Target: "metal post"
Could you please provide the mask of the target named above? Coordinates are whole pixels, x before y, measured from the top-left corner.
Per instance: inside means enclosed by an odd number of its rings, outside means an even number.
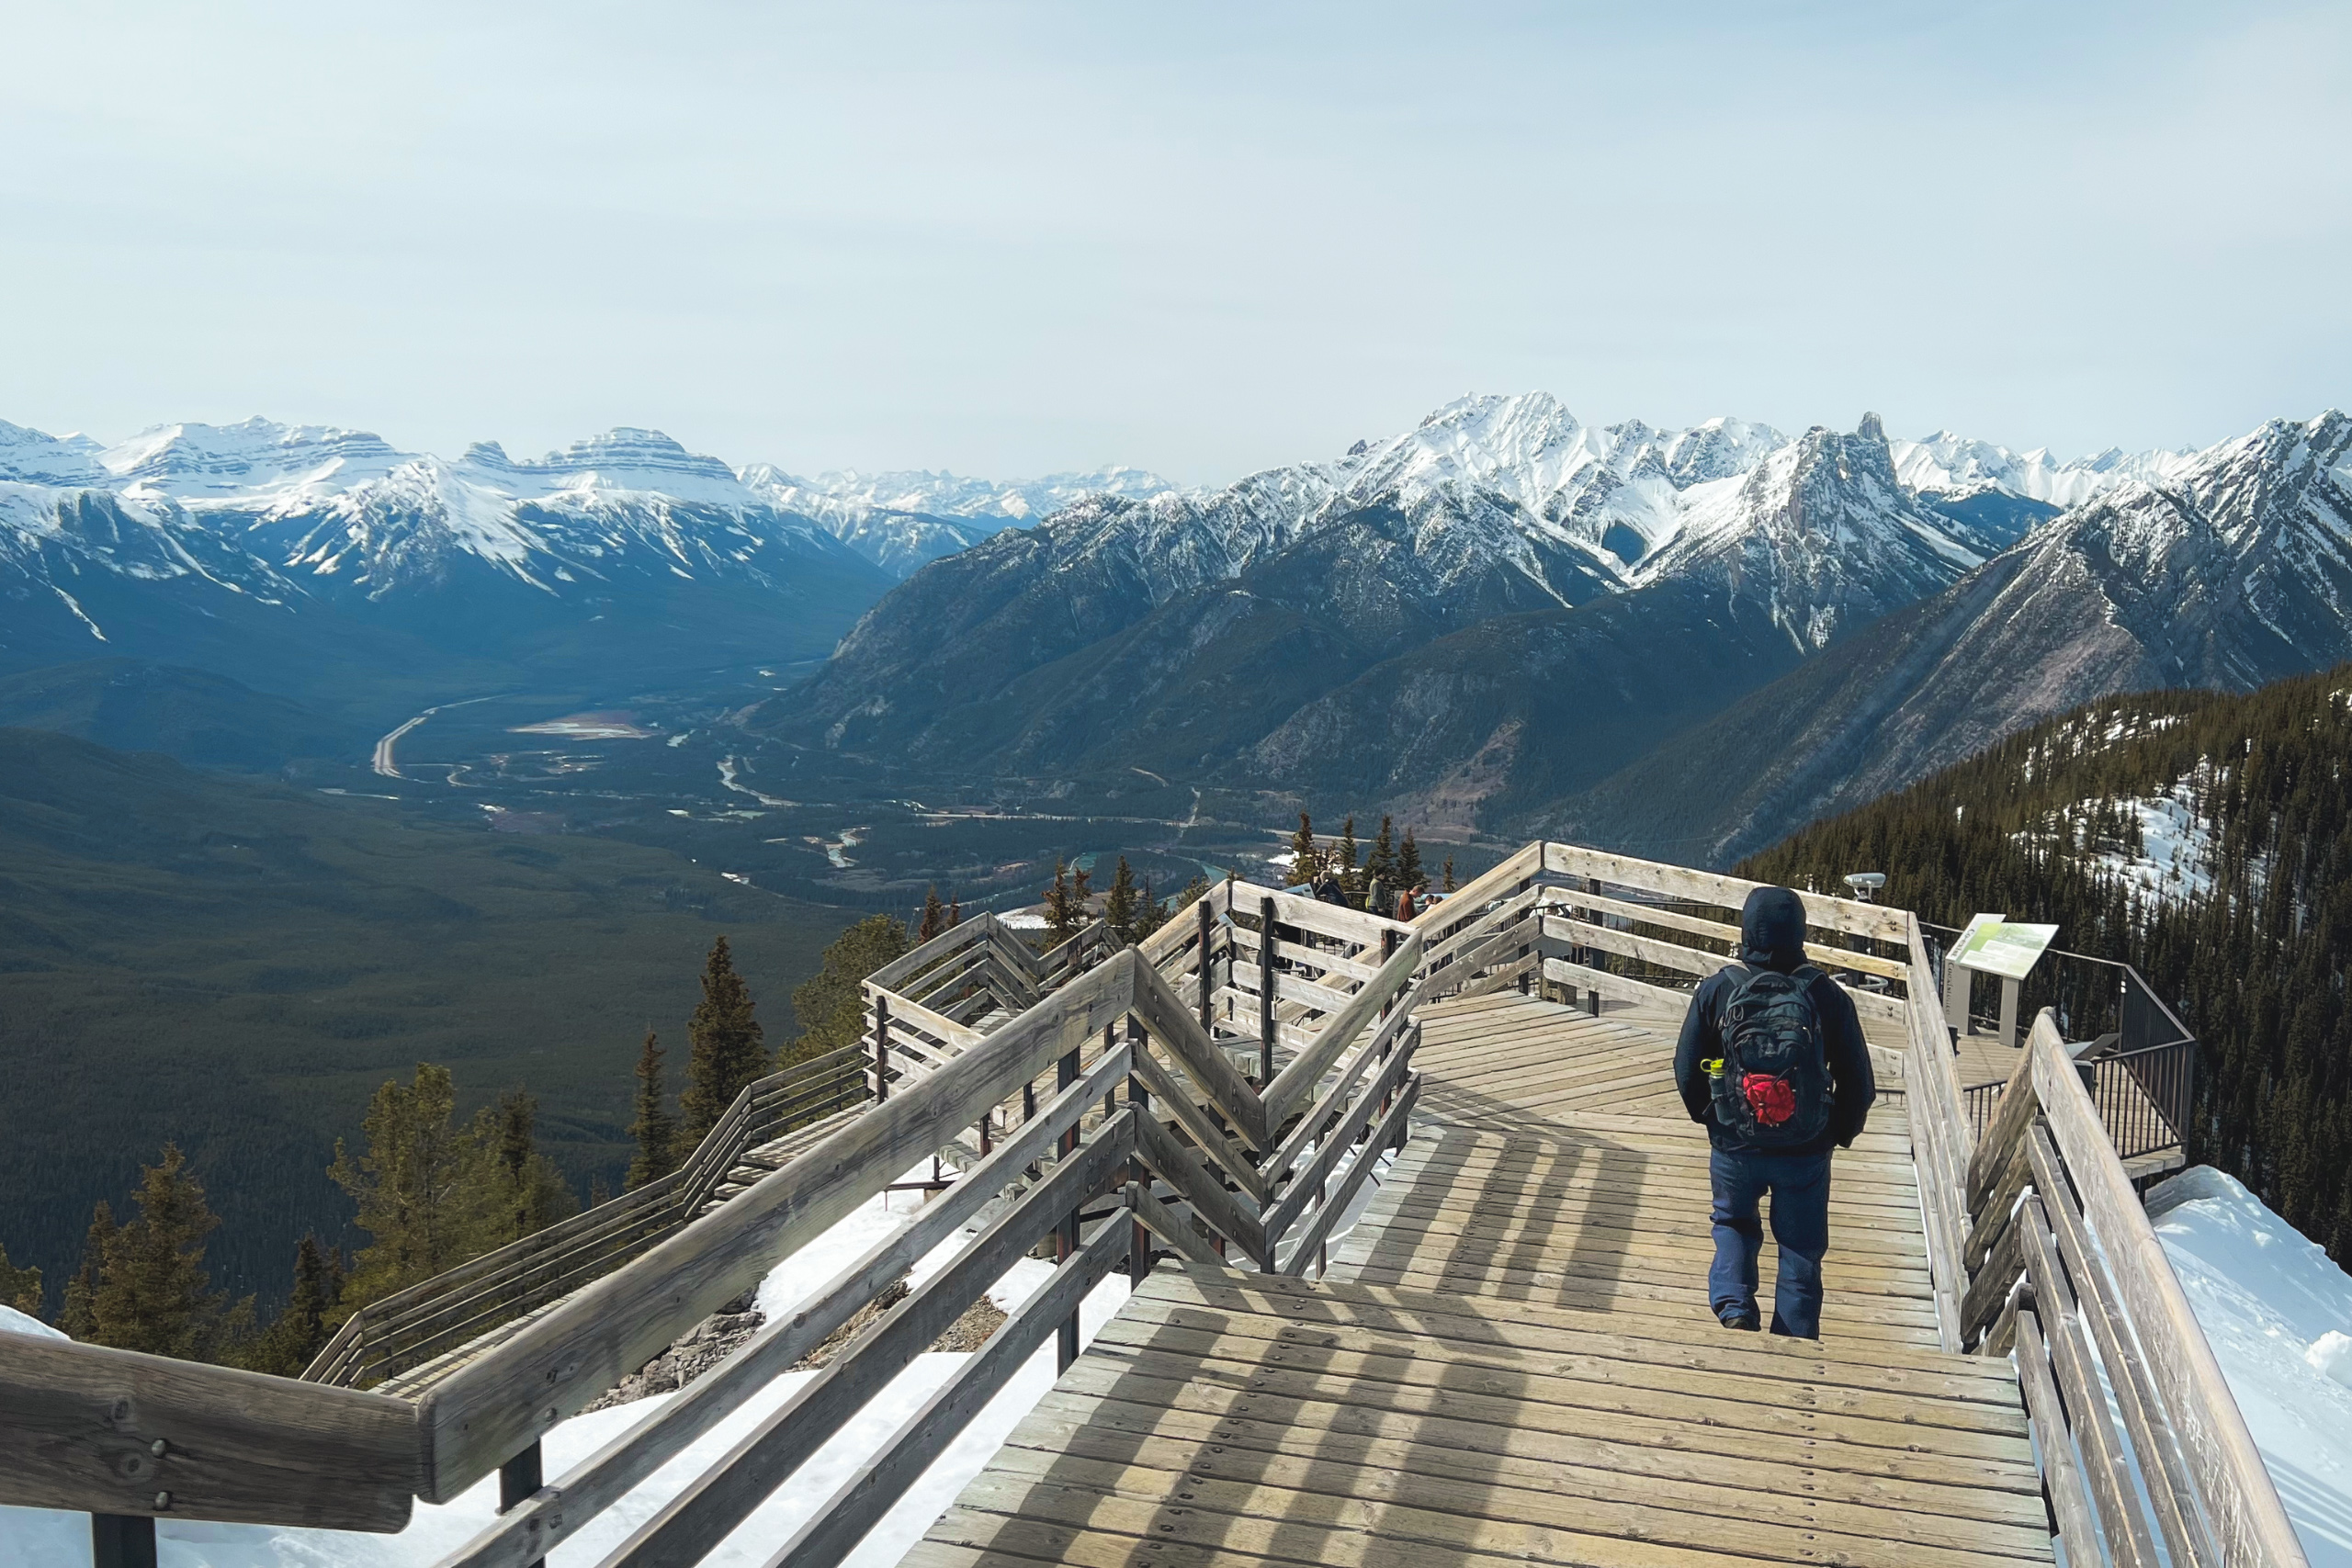
[[[500,1489],[499,1513],[505,1513],[532,1497],[542,1486],[542,1455],[540,1442],[535,1441],[503,1465],[499,1471]],[[543,1568],[544,1558],[534,1561],[528,1568]]]
[[[1130,1241],[1129,1275],[1131,1288],[1140,1286],[1151,1269],[1151,1235],[1140,1220],[1133,1220]],[[1149,1114],[1149,1092],[1138,1077],[1131,1076],[1127,1081],[1128,1104],[1139,1117]],[[1130,1160],[1127,1166],[1127,1179],[1148,1192],[1151,1179],[1149,1173],[1139,1161]],[[1136,1051],[1145,1049],[1142,1042],[1134,1036],[1139,1032],[1130,1020],[1131,1041]]]
[[[875,1098],[877,1103],[887,1099],[889,1020],[887,998],[878,992],[875,997],[876,1017],[875,1059],[876,1085]]]
[[[2014,1050],[2018,1043],[2018,1020],[2021,983],[2018,979],[2002,977],[2000,1013],[2000,1036],[2004,1046]]]
[[[1212,1032],[1213,986],[1212,981],[1211,945],[1214,930],[1214,916],[1207,895],[1204,895],[1198,902],[1199,968],[1198,1015],[1204,1032]]]
[[[92,1561],[95,1568],[157,1568],[157,1553],[153,1516],[91,1515],[92,1536]]]
[[[1602,998],[1600,993],[1587,987],[1589,1015],[1598,1018],[1602,1012]],[[1600,878],[1589,876],[1586,880],[1586,891],[1597,897],[1600,894]],[[1586,961],[1589,966],[1598,969],[1602,966],[1589,957]],[[1591,911],[1596,923],[1600,923],[1599,911]]]
[[[1964,1034],[1968,1032],[1972,972],[1955,962],[1947,954],[1944,972],[1943,1002],[1946,1021],[1949,1026]]]
[[[1269,894],[1261,898],[1260,936],[1261,947],[1261,987],[1260,1009],[1261,1034],[1260,1089],[1273,1081],[1276,1030],[1276,900]]]
[[[1057,1224],[1056,1235],[1056,1256],[1057,1263],[1065,1262],[1077,1251],[1080,1238],[1081,1199]],[[1074,1307],[1069,1317],[1059,1325],[1057,1339],[1057,1372],[1067,1371],[1079,1354],[1080,1326],[1078,1309]],[[1066,1089],[1077,1082],[1080,1075],[1080,1053],[1074,1049],[1059,1059],[1057,1071],[1057,1089]],[[1075,1153],[1080,1138],[1074,1123],[1060,1138],[1060,1147],[1065,1159]]]

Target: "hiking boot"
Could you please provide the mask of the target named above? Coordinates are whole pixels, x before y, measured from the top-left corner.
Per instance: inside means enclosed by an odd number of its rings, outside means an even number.
[[[1719,1320],[1725,1328],[1747,1332],[1758,1332],[1760,1326],[1759,1313],[1753,1311],[1742,1312],[1735,1311],[1722,1314]]]

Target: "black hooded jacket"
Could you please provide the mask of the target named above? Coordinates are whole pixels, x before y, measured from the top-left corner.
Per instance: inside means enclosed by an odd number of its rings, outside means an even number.
[[[1815,979],[1808,993],[1821,1024],[1833,1092],[1830,1123],[1819,1137],[1805,1145],[1750,1152],[1803,1156],[1849,1145],[1862,1130],[1876,1092],[1869,1053],[1852,1001],[1837,984],[1823,974]],[[1713,1146],[1739,1150],[1747,1146],[1713,1119],[1710,1080],[1703,1062],[1724,1055],[1720,1017],[1724,1001],[1740,977],[1736,969],[1727,968],[1702,981],[1693,997],[1678,1043],[1675,1070],[1678,1089],[1692,1120],[1706,1125]],[[1804,964],[1804,914],[1801,898],[1789,889],[1764,886],[1750,892],[1742,912],[1742,964],[1790,973]]]

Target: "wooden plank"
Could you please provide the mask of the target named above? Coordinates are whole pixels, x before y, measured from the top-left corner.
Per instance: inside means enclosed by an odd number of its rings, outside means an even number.
[[[1421,962],[1422,949],[1419,932],[1408,934],[1397,950],[1340,1012],[1328,1019],[1312,1044],[1281,1070],[1263,1094],[1263,1125],[1279,1126],[1303,1103],[1342,1053],[1383,1009],[1406,990]]]
[[[1535,1438],[1523,1451],[1512,1451],[1511,1435],[1470,1452],[1436,1441],[1324,1429],[1302,1445],[1291,1430],[1242,1417],[1220,1419],[1098,1395],[1048,1394],[1010,1440],[1046,1452],[1114,1454],[1116,1443],[1135,1443],[1137,1455],[1170,1454],[1185,1444],[1212,1475],[1269,1463],[1303,1491],[1365,1484],[1375,1496],[1388,1474],[1469,1488],[1456,1506],[1521,1507],[1574,1500],[1603,1510],[1634,1504],[1639,1513],[1587,1515],[1615,1532],[1702,1546],[1709,1520],[1761,1520],[1786,1527],[1819,1529],[1856,1563],[1887,1561],[1900,1568],[1905,1545],[1979,1550],[2046,1561],[2048,1540],[2037,1524],[1998,1523],[1821,1497],[1818,1479],[1800,1472],[1752,1474],[1747,1468],[1693,1467],[1666,1482],[1643,1469],[1653,1454],[1600,1444],[1591,1454]],[[1316,1472],[1329,1472],[1328,1483],[1315,1483]]]
[[[1543,960],[1543,977],[1549,982],[1577,986],[1596,991],[1605,998],[1626,1001],[1637,1005],[1654,1005],[1671,1008],[1688,1007],[1689,994],[1577,964],[1561,959],[1547,957]]]
[[[1544,869],[1607,882],[1735,910],[1741,909],[1748,894],[1761,885],[1725,875],[1640,860],[1549,840],[1543,845]],[[1810,925],[1896,943],[1905,942],[1905,911],[1887,906],[1870,904],[1813,893],[1798,892]]]
[[[1126,1224],[1111,1224],[1061,1263],[1051,1279],[1022,1303],[946,1382],[885,1439],[880,1449],[850,1474],[770,1560],[771,1568],[833,1568],[854,1550],[1021,1367],[1030,1353],[1077,1311],[1086,1295],[1125,1258],[1133,1232]]]
[[[2021,1051],[1984,1135],[1972,1155],[1966,1173],[1965,1204],[1973,1220],[1983,1209],[1995,1185],[2021,1156],[2020,1143],[2026,1129],[2040,1110],[2032,1082],[2032,1053]]]
[[[1346,1102],[1368,1067],[1394,1047],[1404,1056],[1414,1055],[1419,1046],[1419,1026],[1413,1022],[1410,1004],[1396,1009],[1345,1061],[1315,1105],[1304,1112],[1262,1168],[1268,1183],[1279,1182],[1290,1173],[1306,1145],[1319,1138]]]
[[[2035,1432],[2047,1495],[2070,1564],[2092,1564],[2103,1562],[2088,1493],[2067,1426],[2036,1313],[2025,1309],[2015,1314],[2016,1354],[2021,1386]]]
[[[1263,1151],[1271,1146],[1266,1111],[1260,1096],[1193,1017],[1174,987],[1154,969],[1139,965],[1134,971],[1134,1010],[1156,1042],[1161,1044],[1192,1078],[1202,1097],[1218,1111],[1250,1146]]]
[[[1428,906],[1412,924],[1422,932],[1426,945],[1434,950],[1454,936],[1460,929],[1476,919],[1486,905],[1517,891],[1521,886],[1540,874],[1543,869],[1543,846],[1531,842],[1435,905]]]
[[[1224,1188],[1217,1177],[1181,1146],[1154,1119],[1140,1119],[1136,1139],[1138,1156],[1209,1224],[1213,1230],[1241,1247],[1251,1259],[1270,1268],[1265,1233],[1258,1218]]]
[[[2052,1016],[2046,1010],[2035,1020],[2030,1037],[2035,1089],[2079,1197],[2086,1223],[2111,1265],[2121,1294],[2205,1502],[2223,1563],[2233,1568],[2276,1564],[2280,1568],[2304,1568],[2301,1545],[2210,1347],[2065,1052]]]
[[[2217,1554],[2205,1530],[2183,1458],[2135,1340],[2118,1325],[2120,1304],[2059,1167],[2057,1154],[2041,1124],[2030,1125],[2019,1162],[2031,1169],[2042,1208],[2075,1294],[2075,1307],[2098,1349],[2110,1393],[2120,1415],[2156,1524],[2173,1564],[2191,1568],[2217,1562]]]
[[[2078,1323],[2072,1292],[2061,1269],[2040,1196],[2028,1196],[2017,1228],[2021,1234],[2039,1319],[2045,1330],[2052,1368],[2067,1413],[2069,1428],[2080,1450],[2085,1479],[2103,1530],[2108,1560],[2119,1568],[2152,1568],[2157,1560],[2150,1525],[2134,1479],[2132,1463],[2115,1426],[2098,1371]]]
[[[418,1409],[426,1445],[425,1498],[447,1502],[664,1348],[693,1325],[756,1282],[776,1263],[888,1185],[916,1160],[944,1145],[1012,1090],[1132,1010],[1141,960],[1123,953],[993,1032],[987,1041],[914,1086],[865,1111],[808,1154],[612,1274],[598,1280],[427,1393]]]
[[[1224,1262],[1202,1235],[1150,1194],[1145,1183],[1131,1181],[1125,1185],[1125,1195],[1128,1207],[1135,1212],[1136,1219],[1189,1259],[1211,1268],[1224,1268]]]
[[[1323,949],[1299,943],[1277,937],[1274,950],[1278,958],[1360,982],[1369,981],[1377,973],[1377,964],[1369,964]],[[1260,934],[1250,929],[1237,925],[1232,934],[1234,944],[1243,952],[1256,955],[1261,950]],[[1277,923],[1283,923],[1278,911]]]
[[[1124,1043],[1104,1055],[1081,1079],[1039,1105],[1036,1116],[1008,1130],[989,1158],[920,1209],[904,1228],[883,1239],[817,1291],[791,1316],[764,1324],[747,1343],[689,1385],[646,1421],[630,1427],[552,1483],[499,1517],[437,1568],[526,1568],[619,1500],[731,1413],[745,1397],[792,1366],[1018,1180],[1023,1168],[1046,1156],[1061,1138],[1129,1069],[1129,1047]]]
[[[1135,1053],[1135,1071],[1155,1100],[1155,1114],[1163,1111],[1174,1117],[1207,1157],[1248,1192],[1252,1201],[1262,1205],[1271,1195],[1265,1177],[1245,1158],[1229,1137],[1195,1101],[1187,1088],[1178,1082],[1147,1048]]]
[[[1421,1079],[1417,1075],[1404,1080],[1393,1104],[1377,1123],[1346,1171],[1324,1195],[1305,1231],[1296,1238],[1291,1259],[1283,1271],[1295,1275],[1303,1273],[1306,1259],[1317,1256],[1338,1218],[1345,1213],[1357,1190],[1375,1167],[1380,1153],[1400,1138],[1418,1099]],[[1378,1098],[1378,1090],[1364,1096],[1362,1103],[1367,1113]]]
[[[409,1521],[419,1470],[414,1407],[377,1394],[96,1346],[11,1333],[0,1350],[0,1504],[149,1517],[396,1532]]]
[[[1066,1158],[951,1261],[876,1321],[607,1556],[602,1568],[645,1568],[699,1562],[956,1319],[1030,1248],[1053,1222],[1103,1189],[1134,1149],[1134,1128],[1148,1124],[1130,1108]],[[1116,1256],[1124,1256],[1125,1226],[1112,1226]]]

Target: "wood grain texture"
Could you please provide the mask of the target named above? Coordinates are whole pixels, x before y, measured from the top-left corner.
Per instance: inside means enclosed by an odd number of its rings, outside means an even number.
[[[0,1340],[0,1504],[84,1512],[389,1532],[406,1526],[421,1472],[414,1406],[371,1393],[100,1347],[13,1334]]]

